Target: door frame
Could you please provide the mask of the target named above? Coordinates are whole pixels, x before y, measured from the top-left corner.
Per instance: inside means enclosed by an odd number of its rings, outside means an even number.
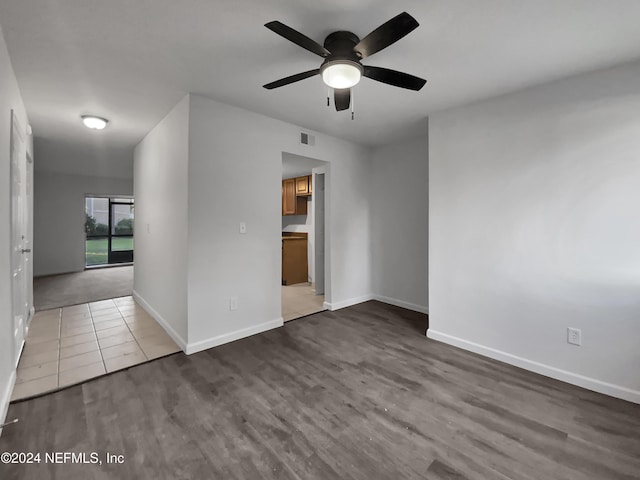
[[[26,208],[28,215],[25,227],[26,227],[27,249],[32,250],[33,241],[34,209],[34,162],[32,154],[27,149],[26,154],[26,182],[25,186],[26,192]],[[25,337],[27,336],[28,330],[32,319],[35,314],[35,310],[33,292],[33,253],[31,250],[26,257],[27,264],[26,271],[26,294],[29,313],[25,330]]]
[[[33,166],[28,153],[26,132],[21,129],[20,124],[14,110],[11,110],[10,153],[10,197],[11,219],[10,229],[11,243],[11,306],[13,341],[13,358],[16,369],[25,343],[26,334],[33,312],[33,305],[29,292],[29,285],[33,280],[29,273],[32,262],[31,240],[28,223],[32,221],[32,197],[27,194],[33,191],[33,185],[27,183],[33,181],[32,169],[29,175],[29,170]],[[16,167],[18,170],[16,178]]]
[[[328,309],[327,304],[330,304],[330,274],[328,274],[330,263],[328,259],[329,248],[328,217],[327,182],[330,165],[312,168],[313,193],[312,202],[313,213],[314,265],[315,295],[325,295],[324,307]],[[319,242],[317,233],[318,215],[320,208],[322,208],[323,237],[321,242]],[[322,176],[323,182],[323,187],[321,191],[316,187],[317,183],[317,177]],[[322,191],[322,206],[318,201],[318,192]],[[320,272],[320,285],[318,281],[319,276],[318,272]]]
[[[332,286],[331,257],[330,252],[331,236],[331,163],[320,158],[305,155],[306,158],[323,162],[322,166],[311,168],[311,175],[324,174],[324,274],[324,299],[323,308],[329,310],[332,300]],[[312,205],[310,214],[315,215],[314,194],[312,194]],[[279,249],[280,254],[279,265],[282,265],[282,248]],[[282,150],[281,154],[290,154],[298,156],[303,156]],[[316,257],[315,250],[315,239],[314,241],[314,253],[313,251],[314,263]],[[279,178],[281,189],[282,181],[282,174]],[[315,217],[313,228],[315,238]],[[280,304],[280,312],[282,309],[282,304]],[[315,271],[314,273],[314,282],[315,280]],[[277,278],[281,279],[281,275]]]

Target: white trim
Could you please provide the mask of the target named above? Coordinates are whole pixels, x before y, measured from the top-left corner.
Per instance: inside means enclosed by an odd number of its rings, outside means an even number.
[[[26,333],[25,331],[19,350],[19,352],[15,361],[15,363],[14,368],[17,369],[21,358],[22,353],[23,355],[24,348],[26,344],[25,340],[27,331]]]
[[[8,412],[10,402],[17,376],[15,370],[13,370],[10,375],[7,383],[1,397],[0,402],[0,424],[5,423]],[[0,428],[0,437],[2,434],[3,429]]]
[[[630,389],[574,373],[514,355],[440,332],[428,329],[426,333],[427,337],[445,343],[491,358],[549,377],[590,390],[632,402],[640,404],[640,391]]]
[[[187,343],[159,313],[148,304],[135,290],[132,291],[132,295],[135,301],[160,324],[167,333],[176,343],[182,350],[186,352]]]
[[[214,347],[241,339],[276,328],[282,327],[284,323],[282,317],[281,317],[274,320],[255,325],[242,329],[220,335],[204,340],[187,344],[185,353],[189,355],[194,353]]]
[[[374,294],[372,299],[378,301],[410,310],[426,314],[430,313],[429,312],[429,308],[427,307],[400,300],[393,298],[380,295]]]
[[[373,299],[373,294],[368,294],[358,297],[356,297],[338,302],[330,303],[324,302],[323,306],[329,310],[332,311],[344,308],[351,306],[368,301]]]

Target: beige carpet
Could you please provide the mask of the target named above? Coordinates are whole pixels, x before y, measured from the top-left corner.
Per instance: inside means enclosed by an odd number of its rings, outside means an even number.
[[[82,272],[34,278],[34,304],[36,311],[45,310],[65,306],[85,303],[124,296],[131,295],[133,287],[133,265],[87,270]]]

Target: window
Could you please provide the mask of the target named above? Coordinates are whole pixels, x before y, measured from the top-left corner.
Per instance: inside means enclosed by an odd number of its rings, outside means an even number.
[[[86,219],[85,223],[86,239],[85,258],[87,267],[123,263],[133,263],[134,237],[134,200],[130,198],[85,197],[85,209]]]

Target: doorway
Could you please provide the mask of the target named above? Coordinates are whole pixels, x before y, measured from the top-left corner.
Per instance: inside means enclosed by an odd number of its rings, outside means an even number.
[[[328,291],[326,279],[325,231],[326,215],[326,177],[328,173],[328,162],[283,152],[282,157],[282,247],[281,304],[283,321],[289,321],[325,310],[325,295]]]
[[[85,201],[85,229],[86,233],[85,250],[85,268],[92,268],[112,265],[131,264],[134,259],[134,199],[127,197],[106,197],[86,196]]]

